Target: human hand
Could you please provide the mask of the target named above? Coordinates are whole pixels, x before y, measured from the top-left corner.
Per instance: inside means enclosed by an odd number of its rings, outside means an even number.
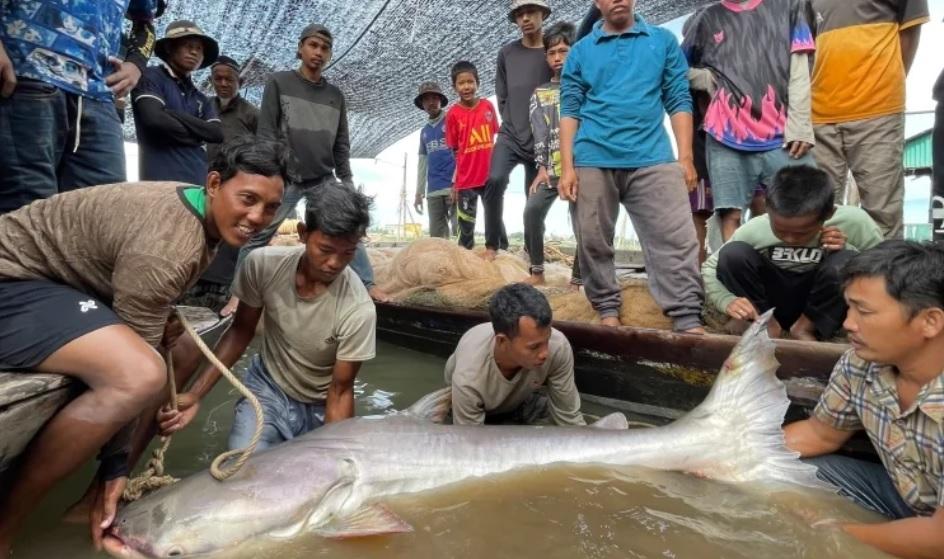
[[[532,182],[529,188],[529,196],[535,194],[538,190],[541,184],[549,184],[550,180],[546,168],[539,166],[537,174],[535,178]]]
[[[110,56],[107,61],[112,65],[114,71],[105,80],[106,84],[117,98],[123,98],[136,86],[141,77],[141,71],[135,64]]]
[[[566,168],[562,170],[562,175],[558,184],[558,189],[559,195],[562,200],[567,200],[573,202],[577,201],[579,182],[576,172],[573,168]]]
[[[111,527],[115,519],[119,500],[123,493],[128,481],[128,477],[120,477],[107,481],[98,481],[92,506],[90,510],[90,528],[92,540],[96,550],[101,551],[104,533]]]
[[[751,302],[746,298],[741,297],[734,300],[727,307],[726,314],[732,318],[740,320],[752,320],[756,319],[758,315],[757,311]]]
[[[812,144],[802,141],[793,141],[787,143],[785,147],[791,158],[796,159],[801,158],[807,154],[813,146]]]
[[[835,226],[828,226],[821,229],[820,241],[823,249],[829,251],[838,251],[844,249],[847,239],[843,232]]]
[[[414,209],[419,213],[417,214],[423,215],[423,195],[420,193],[416,193],[414,201]]]
[[[688,157],[680,158],[679,163],[682,167],[685,182],[688,192],[692,192],[696,189],[698,180],[697,172],[694,165],[693,157],[689,156]]]
[[[177,410],[172,409],[168,404],[159,409],[156,415],[156,420],[158,424],[159,432],[161,436],[168,436],[185,428],[195,417],[199,411],[200,403],[200,397],[194,393],[186,392],[178,395],[177,402]]]
[[[161,344],[164,348],[169,349],[173,348],[184,331],[184,327],[175,313],[172,313],[168,318],[165,326]]]
[[[2,44],[0,44],[0,97],[7,98],[13,94],[17,84],[17,80],[14,67]]]

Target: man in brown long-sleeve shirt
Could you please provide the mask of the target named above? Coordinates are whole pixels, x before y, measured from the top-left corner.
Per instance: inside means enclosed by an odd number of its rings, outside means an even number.
[[[0,557],[8,556],[17,527],[53,485],[82,465],[125,426],[158,400],[166,384],[165,363],[155,349],[171,341],[165,330],[173,302],[198,278],[211,259],[220,241],[239,247],[271,221],[282,199],[288,157],[284,145],[271,141],[245,140],[225,145],[212,166],[204,187],[167,183],[105,185],[71,192],[36,202],[0,217],[0,370],[56,372],[77,378],[90,388],[56,414],[28,447],[11,491],[0,499]],[[90,520],[96,545],[114,517],[117,502],[127,479],[127,452],[109,443],[103,453],[98,489]]]

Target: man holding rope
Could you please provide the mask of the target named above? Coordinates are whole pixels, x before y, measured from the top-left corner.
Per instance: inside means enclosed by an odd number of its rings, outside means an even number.
[[[251,360],[243,381],[260,402],[265,420],[256,450],[263,449],[296,437],[328,423],[354,416],[354,381],[362,363],[375,357],[376,310],[370,296],[355,272],[348,267],[369,225],[371,200],[351,187],[332,180],[306,193],[305,223],[297,225],[302,247],[264,247],[251,252],[238,271],[232,293],[240,300],[232,324],[215,349],[221,363],[230,368],[248,348],[260,319],[264,320],[262,351]],[[185,428],[197,414],[200,401],[221,377],[217,367],[210,365],[187,392],[178,396],[178,410],[164,410],[157,416],[163,436]],[[234,421],[229,440],[230,450],[250,446],[257,424],[256,411],[244,397],[236,404]]]
[[[55,484],[72,473],[103,447],[90,519],[93,542],[100,548],[102,534],[111,524],[128,475],[127,427],[146,409],[158,403],[167,383],[165,362],[154,348],[173,346],[176,329],[167,327],[172,303],[198,279],[212,258],[220,241],[240,247],[272,220],[281,202],[287,171],[288,152],[282,143],[259,140],[239,140],[223,147],[211,166],[205,186],[164,183],[107,185],[74,191],[41,200],[0,217],[0,369],[60,373],[77,378],[89,388],[57,413],[34,439],[24,454],[15,482],[6,495],[0,495],[0,558],[9,556],[14,535],[25,518]]]

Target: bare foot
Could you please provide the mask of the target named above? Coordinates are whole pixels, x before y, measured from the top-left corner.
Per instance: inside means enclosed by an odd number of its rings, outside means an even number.
[[[545,285],[545,281],[543,273],[537,274],[532,273],[528,278],[524,280],[524,284],[525,283],[536,286],[541,285]]]
[[[226,305],[221,310],[219,314],[224,318],[234,314],[239,304],[239,300],[236,296],[232,296]]]
[[[483,255],[483,259],[487,261],[491,262],[495,260],[497,256],[497,252],[495,249],[487,248]]]
[[[617,328],[622,326],[620,319],[616,316],[608,316],[610,317],[601,318],[601,325],[609,327],[615,327]]]
[[[705,327],[701,326],[696,327],[681,331],[681,333],[687,334],[698,335],[706,335]]]
[[[384,291],[376,286],[372,286],[368,291],[370,296],[375,302],[386,303],[392,300],[390,296]]]
[[[783,331],[782,326],[773,318],[768,324],[768,334],[769,338],[773,339],[777,339],[781,338]]]

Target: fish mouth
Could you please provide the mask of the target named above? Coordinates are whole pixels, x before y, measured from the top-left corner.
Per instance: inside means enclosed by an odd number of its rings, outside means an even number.
[[[103,536],[103,548],[112,557],[123,559],[153,559],[155,555],[143,553],[142,548],[147,546],[134,545],[137,543],[130,541],[121,536],[117,529],[113,528]]]

